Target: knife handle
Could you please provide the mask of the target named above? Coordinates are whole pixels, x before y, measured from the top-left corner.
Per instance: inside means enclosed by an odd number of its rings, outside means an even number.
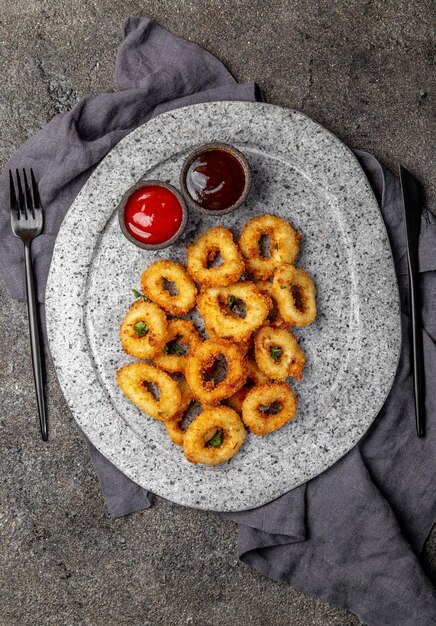
[[[416,422],[416,428],[418,437],[425,437],[424,387],[423,345],[422,338],[422,324],[420,312],[420,298],[418,280],[419,277],[417,251],[411,251],[408,245],[407,253],[409,280],[410,308],[411,332],[412,354],[414,395]]]

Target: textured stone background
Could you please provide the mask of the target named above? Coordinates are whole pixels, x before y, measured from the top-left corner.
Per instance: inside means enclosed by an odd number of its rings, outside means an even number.
[[[256,79],[269,102],[297,108],[326,126],[351,146],[371,151],[393,170],[400,161],[423,181],[429,202],[434,204],[436,189],[434,174],[434,62],[435,41],[432,29],[434,6],[432,0],[295,0],[205,1],[59,0],[0,0],[0,161],[2,166],[12,152],[54,115],[69,108],[85,94],[114,90],[113,69],[123,18],[129,14],[146,15],[180,35],[197,42],[222,59],[239,80]],[[2,285],[0,289],[1,400],[0,413],[0,626],[153,625],[236,626],[350,626],[360,624],[354,616],[264,578],[235,560],[236,526],[216,515],[188,510],[159,499],[151,510],[115,522],[109,519],[83,443],[62,396],[53,371],[49,369],[50,444],[43,445],[39,437],[30,364],[25,305],[10,300]],[[436,570],[436,532],[425,548],[425,567]]]

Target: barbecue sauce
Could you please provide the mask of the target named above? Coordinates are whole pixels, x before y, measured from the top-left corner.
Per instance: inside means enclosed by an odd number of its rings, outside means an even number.
[[[216,148],[208,150],[193,160],[188,169],[186,176],[186,187],[193,200],[204,209],[213,210],[225,210],[234,205],[241,197],[244,191],[246,179],[244,170],[239,160],[228,151]]]

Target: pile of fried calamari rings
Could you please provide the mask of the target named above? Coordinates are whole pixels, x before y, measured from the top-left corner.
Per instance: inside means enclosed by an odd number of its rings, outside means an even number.
[[[120,326],[120,341],[124,350],[139,361],[126,365],[117,371],[117,382],[127,398],[149,417],[162,421],[172,442],[183,449],[186,459],[192,463],[216,465],[226,462],[238,452],[249,430],[253,435],[262,436],[277,430],[296,417],[298,400],[288,382],[289,378],[302,379],[305,356],[290,328],[310,325],[316,318],[315,285],[306,272],[295,266],[301,237],[288,222],[274,215],[265,214],[247,221],[237,242],[231,232],[222,226],[210,229],[188,246],[186,268],[174,261],[160,260],[153,263],[144,271],[141,280],[142,292],[126,314]],[[207,338],[203,337],[191,320],[184,317],[195,309],[202,315]],[[198,413],[187,426],[190,411],[195,403]],[[269,244],[269,251],[265,249],[265,238]]]

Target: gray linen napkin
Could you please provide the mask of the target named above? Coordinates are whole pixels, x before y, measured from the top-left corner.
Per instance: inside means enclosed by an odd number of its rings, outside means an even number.
[[[325,473],[267,505],[250,511],[223,514],[240,525],[238,556],[269,577],[348,609],[370,626],[424,626],[436,623],[436,595],[419,562],[419,556],[436,514],[435,488],[436,468],[435,437],[436,389],[429,383],[436,375],[436,320],[433,314],[436,297],[436,219],[424,210],[421,230],[420,253],[426,372],[427,437],[421,440],[415,437],[411,371],[407,341],[404,345],[394,385],[380,414],[361,443]],[[24,300],[23,258],[20,246],[9,230],[7,168],[32,164],[41,183],[41,192],[46,214],[46,232],[34,242],[34,255],[37,269],[39,302],[43,303],[46,279],[55,237],[65,213],[97,163],[126,134],[155,115],[172,108],[209,100],[255,100],[255,84],[238,85],[218,60],[199,47],[179,39],[144,18],[129,18],[125,24],[125,38],[118,53],[116,77],[120,92],[86,98],[70,112],[58,116],[20,148],[8,164],[0,180],[0,263],[10,296]],[[398,181],[369,154],[356,151],[380,204],[392,246],[401,295],[404,337],[408,330],[404,228]],[[111,516],[118,517],[151,506],[151,495],[128,479],[87,442]]]

